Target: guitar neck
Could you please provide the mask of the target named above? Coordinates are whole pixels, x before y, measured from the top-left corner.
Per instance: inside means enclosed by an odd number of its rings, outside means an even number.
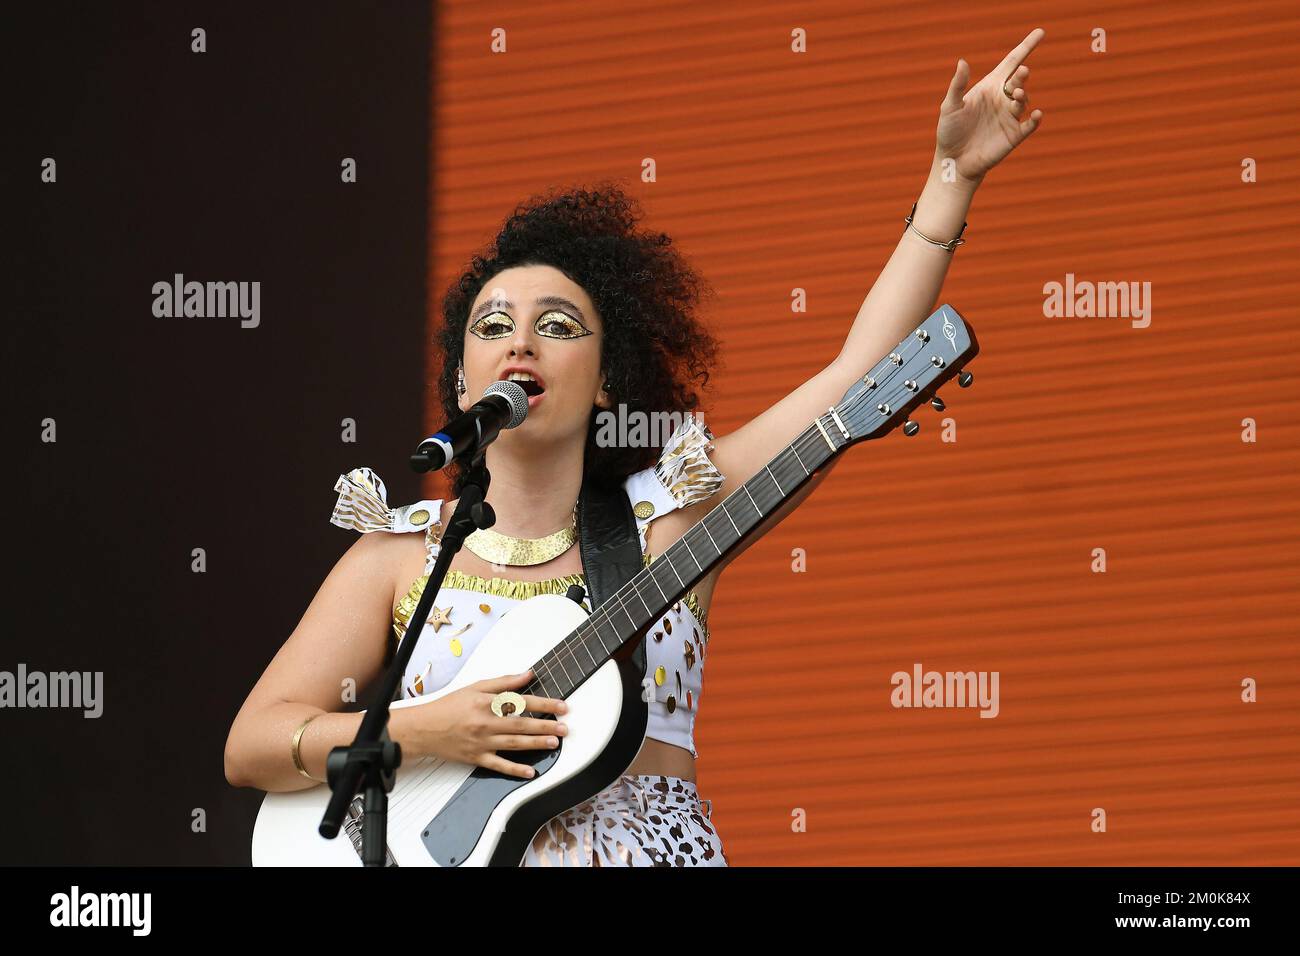
[[[623,646],[641,637],[649,627],[771,515],[825,463],[851,441],[837,423],[833,408],[814,422],[758,472],[728,496],[594,612],[586,621],[533,666],[539,693],[551,697],[567,697]]]
[[[791,442],[663,553],[609,598],[579,627],[534,664],[536,692],[551,697],[567,697],[624,646],[642,637],[652,623],[782,506],[825,463],[856,441],[879,437],[897,425],[941,383],[953,377],[978,351],[978,345],[962,317],[945,303],[850,388],[839,403],[818,417]],[[962,371],[959,385],[970,385],[971,374]],[[915,426],[903,430],[913,435]]]

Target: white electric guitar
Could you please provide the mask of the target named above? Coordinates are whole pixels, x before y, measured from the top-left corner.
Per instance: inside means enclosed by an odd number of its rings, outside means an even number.
[[[857,442],[882,436],[901,423],[909,436],[918,428],[906,416],[976,355],[979,348],[962,318],[946,303],[849,389],[839,403],[818,417],[791,443],[590,615],[564,595],[538,595],[505,613],[451,682],[434,692],[393,702],[391,708],[423,706],[476,681],[534,669],[534,680],[518,692],[567,700],[569,732],[556,749],[504,752],[508,759],[533,766],[538,773],[529,779],[428,756],[403,761],[388,799],[387,864],[401,866],[518,865],[539,828],[553,817],[599,793],[628,768],[643,744],[648,713],[642,690],[645,657],[633,653],[652,624],[834,456]],[[361,866],[361,796],[353,799],[343,828],[349,839],[324,840],[317,831],[332,792],[322,783],[310,789],[266,795],[253,831],[252,861],[255,866],[296,865]],[[960,385],[970,384],[970,372],[961,372]],[[530,713],[526,716],[554,719],[553,715]]]

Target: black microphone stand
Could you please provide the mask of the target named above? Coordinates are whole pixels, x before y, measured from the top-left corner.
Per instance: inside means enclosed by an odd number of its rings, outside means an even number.
[[[358,791],[365,790],[361,829],[361,853],[363,866],[395,865],[387,851],[387,796],[395,784],[395,773],[401,762],[401,748],[387,734],[390,706],[452,560],[459,551],[466,536],[476,530],[490,528],[495,522],[495,514],[485,498],[490,482],[483,445],[467,469],[466,481],[441,539],[439,553],[419,601],[410,618],[406,634],[351,745],[332,748],[327,760],[327,781],[333,792],[318,831],[325,839],[335,838]]]

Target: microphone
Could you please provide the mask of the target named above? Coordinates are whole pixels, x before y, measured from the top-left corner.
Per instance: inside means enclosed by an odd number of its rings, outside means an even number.
[[[483,397],[468,410],[453,419],[440,431],[422,441],[410,459],[412,468],[418,473],[441,469],[468,451],[472,457],[496,439],[501,428],[515,428],[524,421],[529,410],[527,393],[518,383],[507,381],[497,381],[488,386]]]

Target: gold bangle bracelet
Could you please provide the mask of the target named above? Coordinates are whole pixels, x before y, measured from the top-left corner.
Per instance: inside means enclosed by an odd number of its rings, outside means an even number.
[[[327,782],[313,777],[308,773],[302,761],[299,748],[302,736],[308,724],[323,714],[316,714],[309,717],[300,724],[294,734],[291,747],[291,751],[294,764],[300,774],[315,782],[323,783]]]
[[[947,242],[943,242],[929,237],[920,232],[913,223],[918,202],[914,202],[910,213],[905,219],[908,229],[915,233],[926,242],[944,249],[950,253],[954,251],[957,245],[963,244],[966,240],[960,238],[969,223],[963,222],[962,226],[955,237]]]

